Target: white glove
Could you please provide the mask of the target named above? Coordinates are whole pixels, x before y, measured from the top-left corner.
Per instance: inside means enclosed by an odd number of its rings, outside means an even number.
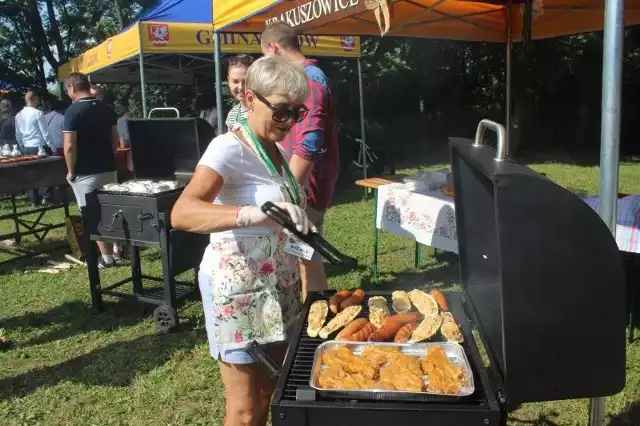
[[[239,209],[236,223],[238,227],[273,227],[278,225],[267,216],[259,207],[253,206],[244,206]],[[295,225],[297,230],[305,235],[311,232],[317,232],[316,227],[312,224],[304,210],[297,206],[290,203],[281,202],[275,204],[286,211]]]

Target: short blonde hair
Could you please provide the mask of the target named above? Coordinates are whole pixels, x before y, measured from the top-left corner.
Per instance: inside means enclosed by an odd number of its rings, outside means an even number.
[[[302,67],[283,57],[274,55],[267,55],[257,60],[248,68],[246,76],[246,89],[265,97],[270,95],[277,94],[284,96],[291,102],[295,104],[303,104],[309,95],[306,75]]]

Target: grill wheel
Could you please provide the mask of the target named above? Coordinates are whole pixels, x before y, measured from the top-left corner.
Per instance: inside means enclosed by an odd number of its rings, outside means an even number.
[[[170,332],[178,323],[178,317],[177,312],[173,309],[166,305],[161,305],[155,309],[153,315],[156,326],[157,334],[166,334]]]

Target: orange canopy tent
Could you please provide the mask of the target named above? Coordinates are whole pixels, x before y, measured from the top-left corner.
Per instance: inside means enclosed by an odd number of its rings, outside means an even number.
[[[382,35],[490,42],[508,42],[508,27],[511,27],[511,41],[519,41],[522,35],[525,5],[522,1],[509,2],[502,0],[491,1],[437,0],[244,0],[243,16],[239,15],[235,2],[226,0],[214,0],[215,30],[227,32],[260,32],[266,24],[275,20],[283,21],[296,28],[303,33],[329,35],[335,34]],[[539,39],[603,30],[604,0],[534,0],[532,4],[531,39]],[[624,25],[640,24],[640,0],[625,0]]]

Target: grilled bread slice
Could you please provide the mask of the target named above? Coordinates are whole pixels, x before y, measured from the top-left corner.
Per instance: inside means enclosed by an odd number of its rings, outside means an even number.
[[[459,326],[456,322],[453,316],[450,312],[444,312],[441,314],[443,319],[440,331],[442,335],[446,340],[451,342],[462,343],[464,339]]]
[[[377,327],[375,328],[380,328],[386,319],[389,317],[390,313],[387,304],[387,299],[381,296],[375,296],[368,299],[368,303],[369,307],[369,321]]]
[[[311,305],[309,310],[308,319],[308,325],[307,332],[309,336],[313,338],[317,337],[319,332],[325,323],[328,312],[328,305],[326,300],[318,300]]]
[[[439,311],[439,306],[436,300],[430,295],[420,290],[415,289],[408,293],[408,297],[416,308],[421,313],[426,317],[438,315]]]
[[[354,306],[350,306],[346,308],[340,312],[323,327],[319,332],[319,337],[322,339],[327,339],[330,334],[345,326],[351,322],[360,313],[362,309],[362,305],[356,305]]]
[[[399,290],[392,293],[392,305],[395,312],[399,314],[403,314],[409,312],[411,309],[411,302],[408,295],[406,291]]]
[[[438,314],[426,317],[424,319],[412,334],[410,339],[409,339],[408,343],[414,343],[422,341],[429,339],[435,335],[440,328],[442,324],[442,317]]]

